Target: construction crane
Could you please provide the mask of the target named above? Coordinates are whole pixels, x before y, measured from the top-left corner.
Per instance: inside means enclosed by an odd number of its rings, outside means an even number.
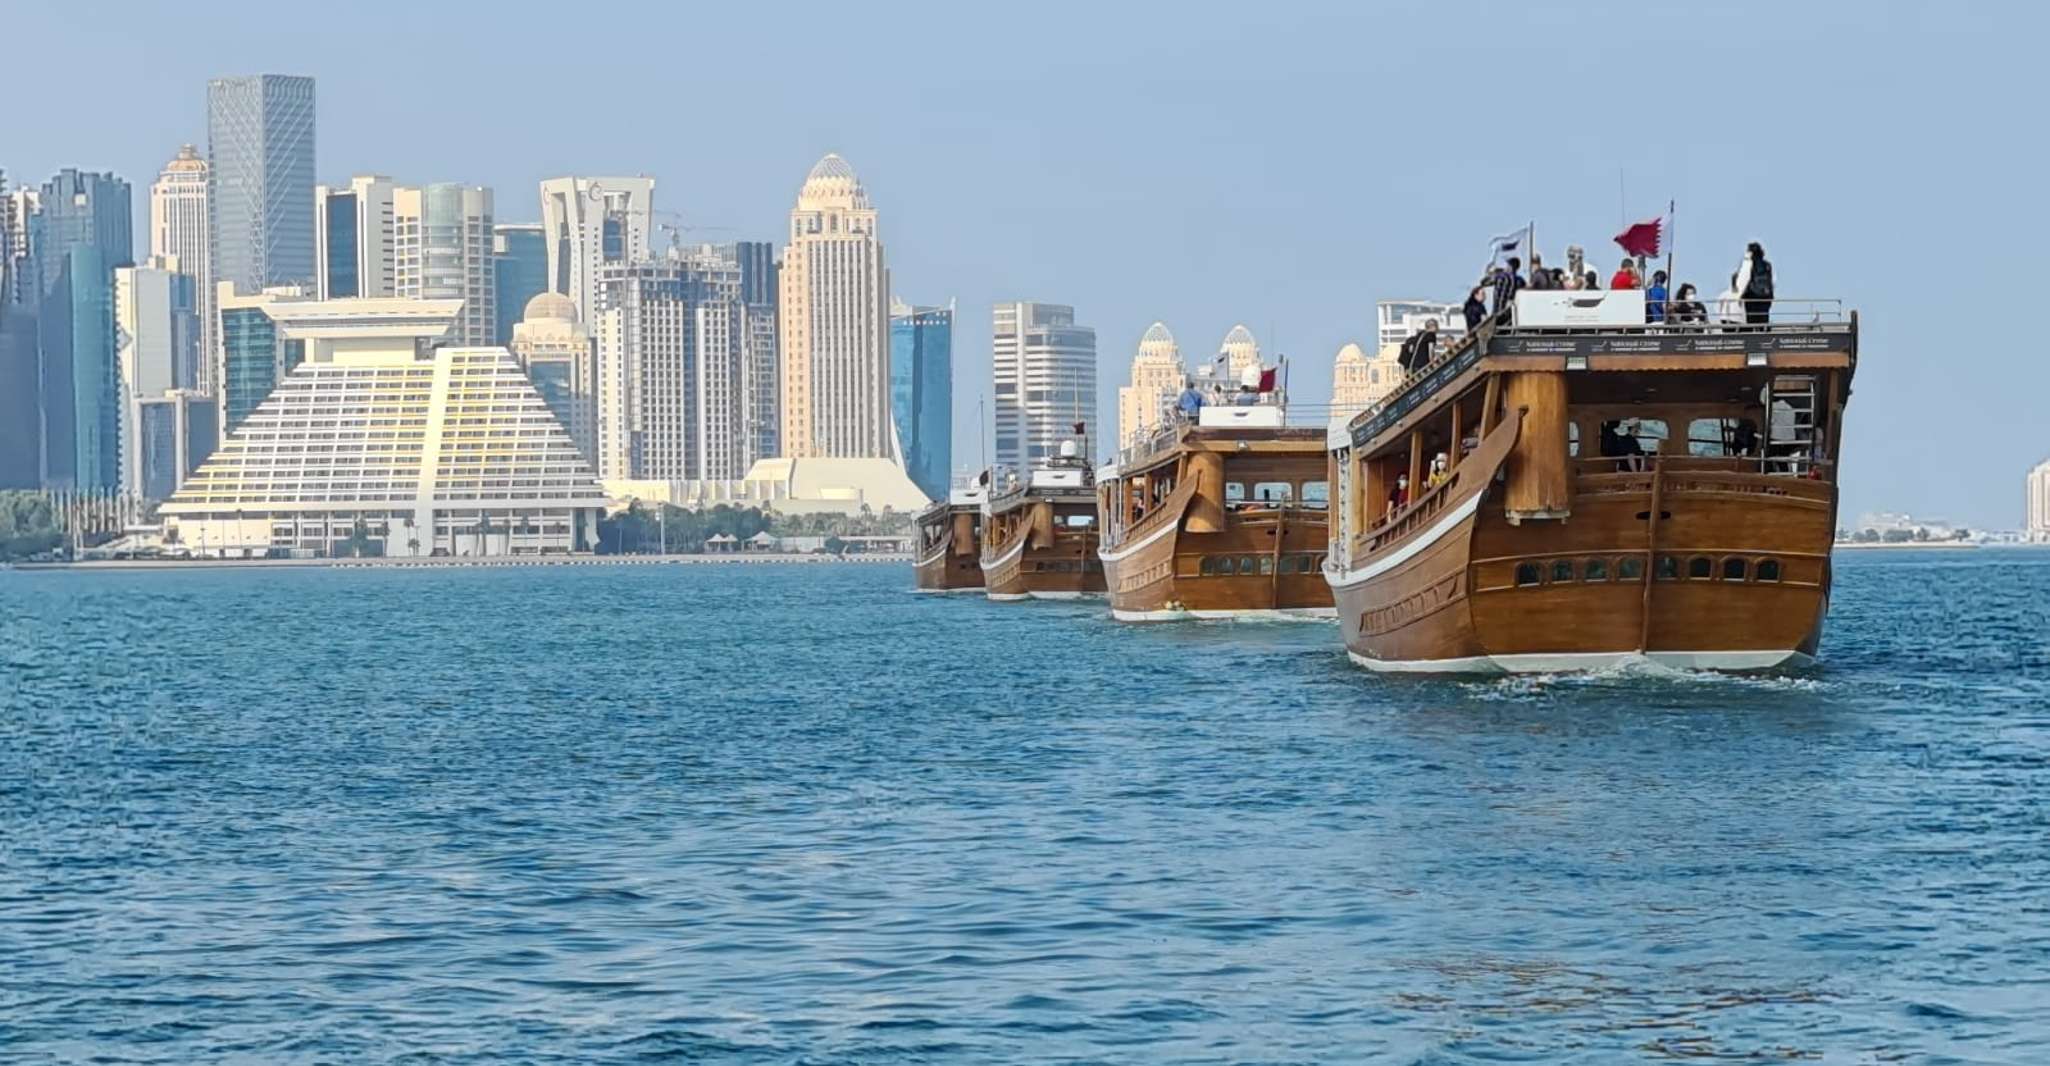
[[[651,215],[658,220],[655,227],[669,237],[669,254],[671,258],[680,258],[682,253],[683,234],[694,232],[730,232],[732,227],[686,225],[683,214],[673,211],[652,211]]]

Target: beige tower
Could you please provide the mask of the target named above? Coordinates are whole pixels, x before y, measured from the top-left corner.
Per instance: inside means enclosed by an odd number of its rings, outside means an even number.
[[[1400,380],[1399,364],[1395,357],[1396,347],[1385,345],[1383,351],[1370,359],[1357,343],[1347,343],[1336,355],[1333,374],[1333,405],[1335,413],[1357,413],[1386,396]]]
[[[522,321],[514,326],[510,349],[588,463],[595,463],[595,348],[590,334],[579,321],[576,306],[568,296],[545,291],[532,298],[525,307]]]
[[[1261,365],[1261,355],[1259,347],[1251,331],[1243,324],[1237,324],[1228,332],[1221,345],[1219,355],[1227,364],[1228,376],[1227,381],[1237,383],[1247,368]]]
[[[174,159],[167,163],[150,190],[150,254],[154,259],[175,260],[175,270],[192,278],[199,329],[200,377],[194,386],[204,391],[211,387],[211,360],[203,356],[212,351],[214,294],[209,266],[208,225],[209,165],[193,145],[183,145]]]
[[[782,334],[782,454],[787,457],[892,457],[888,363],[889,282],[877,225],[877,214],[852,168],[836,154],[828,154],[812,168],[797,198],[781,268],[779,287]]]
[[[492,251],[494,200],[491,188],[438,182],[424,187],[400,187],[393,190],[393,274],[395,295],[412,299],[461,299],[464,304],[450,342],[460,346],[491,346],[496,340],[496,260]]]
[[[1175,401],[1186,380],[1186,372],[1175,339],[1163,323],[1156,321],[1144,332],[1131,367],[1130,384],[1119,389],[1119,447],[1129,446],[1162,421],[1164,410]]]

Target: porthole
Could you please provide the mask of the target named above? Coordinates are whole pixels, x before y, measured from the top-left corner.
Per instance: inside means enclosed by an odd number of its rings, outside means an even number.
[[[1709,558],[1697,556],[1690,559],[1688,566],[1688,577],[1692,579],[1709,579],[1713,574],[1713,564]]]
[[[1567,559],[1555,560],[1551,565],[1551,582],[1556,583],[1565,582],[1569,583],[1575,580],[1575,565],[1573,560]]]
[[[1583,572],[1583,580],[1589,582],[1599,582],[1608,580],[1608,564],[1606,559],[1594,558],[1586,561]]]
[[[1216,573],[1220,576],[1232,576],[1235,571],[1235,557],[1225,556],[1216,559]]]
[[[1204,576],[1214,576],[1217,572],[1217,558],[1209,556],[1203,556],[1199,564],[1199,575]]]
[[[1781,565],[1779,561],[1774,559],[1764,559],[1757,562],[1755,570],[1757,582],[1778,582],[1781,578]]]
[[[1657,559],[1655,574],[1658,580],[1677,580],[1679,576],[1679,569],[1678,560],[1672,556],[1661,556]]]
[[[1254,556],[1240,556],[1237,571],[1241,576],[1249,576],[1258,573],[1258,563]]]
[[[1618,560],[1617,567],[1618,580],[1629,581],[1641,580],[1644,571],[1643,560],[1635,556],[1627,556]]]
[[[1748,567],[1747,561],[1741,558],[1734,557],[1723,560],[1722,580],[1741,582],[1747,579]]]
[[[1272,576],[1274,568],[1274,561],[1272,556],[1260,556],[1258,559],[1258,573],[1262,576]]]
[[[1515,581],[1518,586],[1533,586],[1541,583],[1541,570],[1539,564],[1532,562],[1524,562],[1517,565],[1515,573]]]

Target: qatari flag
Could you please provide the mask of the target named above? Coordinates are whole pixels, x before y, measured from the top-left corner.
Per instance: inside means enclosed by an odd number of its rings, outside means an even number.
[[[1630,256],[1656,257],[1660,253],[1663,217],[1635,223],[1614,237],[1614,241]]]

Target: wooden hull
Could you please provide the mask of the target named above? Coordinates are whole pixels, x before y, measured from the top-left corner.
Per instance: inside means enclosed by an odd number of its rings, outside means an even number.
[[[957,554],[949,544],[945,550],[915,561],[915,587],[919,592],[942,593],[962,593],[981,592],[984,587],[984,575],[978,557],[973,554]]]
[[[1059,534],[1047,547],[1031,546],[1023,536],[1007,547],[985,552],[981,566],[986,594],[992,600],[1053,599],[1072,599],[1105,592],[1104,572],[1096,557],[1096,534],[1076,532]]]
[[[1752,671],[1804,664],[1815,656],[1827,605],[1836,501],[1835,487],[1823,482],[1742,473],[1648,471],[1581,476],[1575,484],[1571,519],[1509,522],[1497,483],[1485,477],[1420,521],[1415,531],[1330,577],[1349,655],[1363,667],[1388,672],[1477,673],[1589,670],[1642,661],[1680,668]]]
[[[1121,621],[1136,622],[1245,617],[1330,618],[1333,614],[1333,596],[1320,571],[1327,544],[1327,524],[1321,512],[1291,510],[1235,515],[1229,528],[1220,533],[1191,533],[1179,528],[1178,515],[1165,516],[1157,529],[1139,532],[1124,550],[1101,552],[1113,616]]]

